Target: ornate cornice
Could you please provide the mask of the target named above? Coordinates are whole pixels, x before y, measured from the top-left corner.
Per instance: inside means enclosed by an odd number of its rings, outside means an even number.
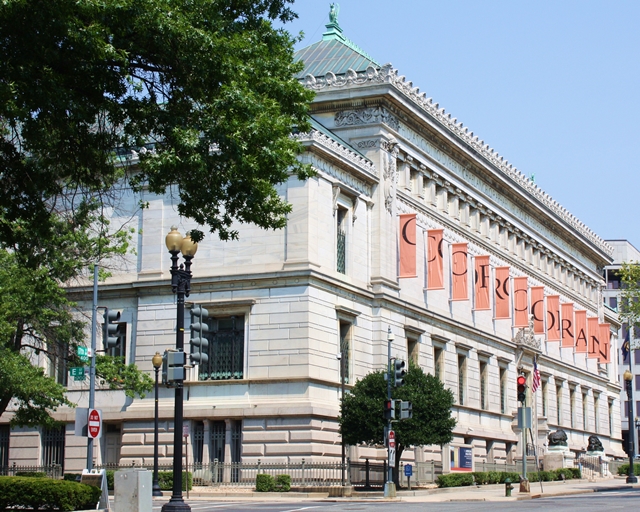
[[[315,77],[308,75],[301,81],[305,87],[315,90],[319,90],[331,87],[340,87],[387,83],[403,93],[427,113],[474,150],[484,159],[528,193],[596,247],[607,255],[612,256],[613,248],[598,236],[588,227],[520,171],[502,157],[498,153],[455,118],[454,118],[424,93],[420,93],[418,88],[413,86],[413,83],[398,75],[398,70],[394,69],[391,64],[385,64],[379,70],[370,65],[364,72],[357,72],[350,69],[343,75],[337,75],[331,72],[326,73],[323,77]]]

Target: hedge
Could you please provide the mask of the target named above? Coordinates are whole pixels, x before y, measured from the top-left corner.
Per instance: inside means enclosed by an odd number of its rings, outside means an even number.
[[[291,479],[290,475],[286,474],[277,475],[275,478],[267,474],[256,474],[256,491],[261,492],[286,492],[290,491],[291,485]]]
[[[498,484],[503,484],[508,477],[512,483],[516,483],[520,481],[520,474],[513,472],[504,472],[490,471],[488,472],[458,473],[453,473],[440,475],[437,480],[438,487],[452,487],[473,485]],[[549,481],[553,481],[562,480],[562,474],[566,480],[574,478],[579,479],[581,475],[579,468],[562,468],[552,471],[529,472],[527,476],[530,482]]]
[[[623,476],[624,476],[628,475],[629,469],[629,465],[630,464],[626,463],[621,465],[618,468],[618,475]],[[636,463],[634,463],[634,475],[639,475],[640,473],[640,464]]]
[[[173,471],[158,471],[158,482],[161,490],[173,490]],[[114,490],[114,478],[115,470],[107,470],[106,474],[108,489],[112,491]],[[193,476],[191,472],[188,472],[187,477],[189,488],[191,491],[193,487]],[[183,471],[182,486],[182,490],[186,492],[186,485]]]
[[[474,484],[474,476],[470,473],[450,473],[438,476],[437,481],[437,485],[442,488],[447,487],[469,486]]]
[[[49,510],[56,509],[64,512],[80,510],[96,509],[102,492],[99,488],[75,482],[45,478],[19,477],[0,477],[0,510],[16,507],[21,508],[39,509],[43,508]]]

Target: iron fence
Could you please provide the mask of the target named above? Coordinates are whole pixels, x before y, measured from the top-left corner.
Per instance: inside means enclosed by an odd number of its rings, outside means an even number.
[[[442,474],[442,463],[437,461],[427,461],[423,462],[411,462],[412,469],[411,482],[412,486],[418,487],[429,484],[433,484],[436,480],[438,476]],[[404,487],[408,486],[408,478],[405,474],[404,468],[405,464],[401,462],[399,470],[399,482],[400,486]]]
[[[13,465],[7,466],[0,466],[0,475],[5,476],[19,476],[28,473],[41,473],[52,479],[63,479],[63,474],[62,465],[54,464],[43,466],[20,466],[14,463]]]

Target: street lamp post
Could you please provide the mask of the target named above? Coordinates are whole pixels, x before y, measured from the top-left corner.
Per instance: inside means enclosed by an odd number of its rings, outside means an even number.
[[[632,385],[633,375],[629,370],[625,370],[623,375],[628,401],[628,444],[629,466],[628,475],[626,479],[626,483],[637,483],[637,478],[634,474],[634,438],[633,413],[632,390]]]
[[[163,495],[159,485],[158,476],[158,430],[159,412],[158,389],[158,379],[159,371],[162,365],[162,357],[158,351],[152,358],[152,363],[155,373],[155,403],[154,426],[154,470],[153,475],[152,496],[161,496]]]
[[[172,226],[171,231],[167,234],[165,242],[168,250],[171,255],[171,278],[172,290],[177,296],[176,350],[183,351],[184,345],[184,313],[185,297],[189,297],[191,276],[191,261],[197,250],[197,244],[192,241],[189,234],[184,237],[178,232],[176,226]],[[175,401],[173,475],[173,484],[172,495],[169,502],[162,506],[162,512],[191,512],[190,506],[184,502],[182,495],[182,439],[183,417],[183,381],[177,381],[175,389]],[[178,265],[179,253],[183,254],[184,264]]]

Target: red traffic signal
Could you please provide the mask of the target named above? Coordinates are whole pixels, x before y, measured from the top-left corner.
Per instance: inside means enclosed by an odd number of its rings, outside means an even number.
[[[519,375],[517,378],[517,397],[519,402],[525,402],[526,396],[526,387],[527,389],[526,381],[526,377],[523,375]]]
[[[395,405],[393,400],[386,400],[384,403],[384,418],[388,420],[391,419],[395,419],[395,409],[394,405]]]

